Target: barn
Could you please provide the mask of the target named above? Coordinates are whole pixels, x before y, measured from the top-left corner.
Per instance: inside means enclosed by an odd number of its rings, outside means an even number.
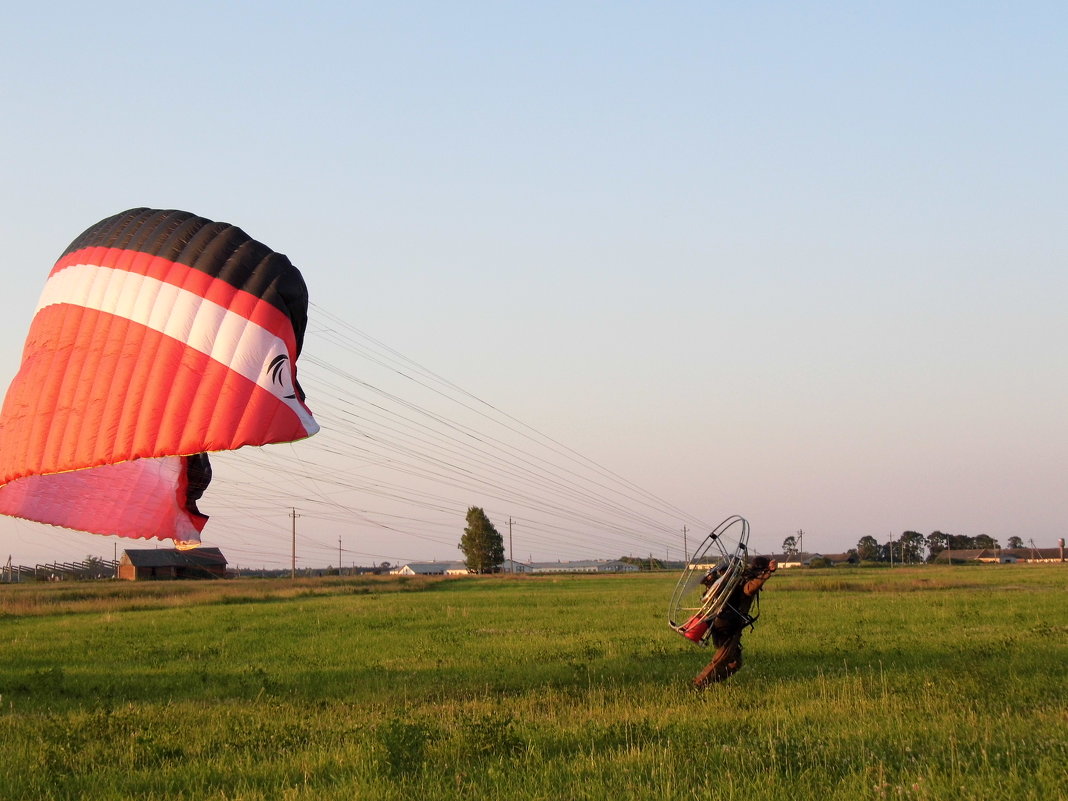
[[[225,577],[227,561],[218,547],[201,547],[190,550],[164,549],[129,549],[124,551],[119,561],[118,574],[119,578],[125,580],[166,580],[189,579],[212,579]]]

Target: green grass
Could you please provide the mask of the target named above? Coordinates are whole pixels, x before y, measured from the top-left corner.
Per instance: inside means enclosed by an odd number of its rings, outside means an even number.
[[[506,577],[402,580],[373,578],[148,584],[25,585],[0,587],[0,798],[7,799],[497,799],[949,799],[1056,799],[1068,796],[1068,609],[1062,565],[784,571],[768,584],[757,629],[745,635],[747,665],[732,681],[697,694],[688,682],[710,656],[667,629],[664,619],[674,577],[664,574],[611,577]]]

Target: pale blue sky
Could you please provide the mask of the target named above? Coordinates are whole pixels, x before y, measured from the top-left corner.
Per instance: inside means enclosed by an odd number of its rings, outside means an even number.
[[[812,550],[841,551],[868,533],[881,538],[908,529],[1031,539],[1049,546],[1068,531],[1067,225],[1068,9],[1062,3],[315,3],[45,4],[4,10],[0,207],[7,312],[0,323],[0,385],[10,381],[43,279],[66,243],[95,220],[137,205],[180,208],[237,224],[299,264],[315,303],[480,397],[706,522],[742,513],[766,551],[801,527]],[[0,521],[0,549],[25,551],[38,529]],[[449,557],[451,550],[382,544],[360,553]],[[48,553],[68,542],[48,533]]]

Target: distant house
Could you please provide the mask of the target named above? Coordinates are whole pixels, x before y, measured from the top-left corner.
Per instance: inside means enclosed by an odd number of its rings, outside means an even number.
[[[218,547],[201,547],[189,550],[165,549],[128,549],[123,552],[118,564],[118,578],[125,580],[215,579],[225,577],[227,561]]]
[[[821,560],[818,564],[825,567],[829,565],[834,566],[845,564],[856,563],[856,556],[850,552],[835,554],[823,554],[815,552],[796,553],[796,552],[791,554],[779,553],[765,554],[769,560],[776,561],[778,568],[787,569],[803,567],[809,567],[817,560]],[[698,568],[714,568],[719,559],[701,564],[694,564]],[[762,554],[750,554],[749,561],[755,556]]]
[[[464,562],[457,561],[445,562],[431,561],[433,562],[409,562],[393,568],[389,571],[389,575],[465,575],[469,572]]]
[[[829,558],[819,553],[804,553],[797,552],[789,554],[772,554],[768,555],[769,560],[773,560],[777,562],[779,568],[785,569],[809,566],[814,559],[818,559]]]
[[[581,560],[579,561],[536,562],[530,564],[530,572],[535,574],[556,573],[614,573],[635,572],[639,571],[639,566],[618,560]]]
[[[500,567],[500,572],[517,574],[524,573],[532,573],[532,565],[528,563],[524,563],[507,559],[504,562]]]
[[[1016,555],[1019,561],[1036,563],[1049,562],[1066,562],[1066,555],[1062,539],[1060,546],[1053,548],[1027,548],[1003,549],[1003,552],[1010,553]]]
[[[498,568],[498,573],[518,573],[535,574],[558,573],[614,573],[635,572],[639,570],[638,566],[617,560],[592,560],[520,563],[507,560]],[[459,561],[453,562],[409,562],[389,570],[391,575],[470,575],[465,562]]]
[[[1052,562],[1065,562],[1065,555],[1062,548],[1007,548],[1003,549],[963,549],[943,550],[934,558],[934,563],[973,561],[985,563],[1008,563],[1027,562],[1031,563]]]
[[[933,561],[937,563],[965,562],[998,563],[1013,563],[1020,560],[1014,555],[999,549],[953,549],[940,551]]]

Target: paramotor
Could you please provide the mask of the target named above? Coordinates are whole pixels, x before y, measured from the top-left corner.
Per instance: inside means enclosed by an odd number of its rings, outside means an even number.
[[[710,533],[689,558],[672,595],[669,610],[668,621],[671,628],[692,642],[706,647],[711,633],[711,622],[723,608],[731,594],[741,581],[747,565],[749,525],[741,516],[733,516],[726,519]]]

